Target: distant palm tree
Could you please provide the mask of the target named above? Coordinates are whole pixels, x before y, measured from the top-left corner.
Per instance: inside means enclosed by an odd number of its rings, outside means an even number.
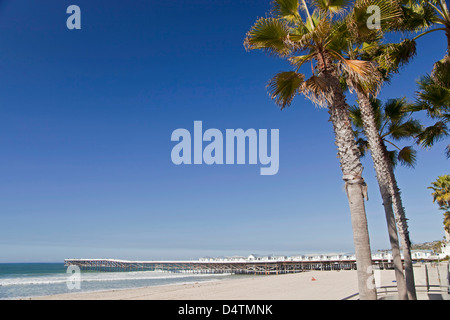
[[[428,189],[432,189],[434,191],[432,194],[433,198],[433,202],[435,202],[439,205],[439,209],[444,211],[444,229],[446,233],[446,239],[450,239],[450,191],[450,175],[443,175],[438,177],[436,181],[432,182],[432,186],[428,187]]]
[[[356,258],[358,267],[358,286],[361,299],[376,299],[376,290],[374,285],[370,245],[364,199],[367,195],[367,187],[362,175],[363,168],[359,158],[360,154],[354,137],[348,112],[348,105],[340,83],[340,72],[346,72],[349,77],[364,79],[372,74],[373,66],[365,61],[346,59],[340,53],[342,36],[347,27],[344,20],[335,20],[336,16],[342,15],[346,8],[346,1],[338,0],[315,1],[312,14],[305,1],[289,0],[275,0],[270,17],[258,19],[248,33],[243,45],[250,50],[259,49],[286,59],[294,66],[295,71],[280,72],[269,81],[268,88],[272,98],[282,109],[290,105],[296,95],[303,94],[318,106],[327,106],[333,126],[338,153],[350,207]],[[301,66],[311,63],[311,75],[308,79],[304,74],[298,72]],[[301,17],[300,10],[305,16]]]

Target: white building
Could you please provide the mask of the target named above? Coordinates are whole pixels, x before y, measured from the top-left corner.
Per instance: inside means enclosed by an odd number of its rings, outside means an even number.
[[[420,260],[423,259],[430,259],[433,254],[432,250],[411,250],[411,258],[414,259]]]

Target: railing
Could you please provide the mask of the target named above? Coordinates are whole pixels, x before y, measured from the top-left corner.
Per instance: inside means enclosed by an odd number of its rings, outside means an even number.
[[[397,291],[397,286],[381,286],[376,288],[377,290],[377,294],[385,294],[386,297],[389,294],[396,293]],[[447,288],[448,290],[449,295],[450,293],[450,286],[431,285],[427,284],[428,285],[417,285],[414,287],[419,288],[426,288],[426,293],[430,292],[430,288]],[[349,300],[358,296],[359,296],[359,292],[354,294],[353,294],[342,299],[340,300]],[[393,288],[395,290],[388,290],[389,288]],[[385,290],[380,292],[380,289],[384,289]]]
[[[447,293],[450,294],[450,262],[448,263],[447,264],[447,285],[431,285],[429,281],[428,273],[428,269],[426,264],[424,265],[425,271],[425,285],[418,285],[414,286],[417,288],[426,288],[426,292],[429,293],[431,290],[431,288],[439,288],[439,291],[442,292],[442,288],[447,289]],[[377,293],[378,294],[384,294],[386,297],[388,294],[392,294],[397,292],[397,286],[379,286],[381,287],[376,287]],[[354,294],[353,294],[342,299],[343,300],[349,300],[353,298],[355,298],[359,296],[359,292]],[[385,290],[380,292],[380,290],[384,290],[383,289]],[[391,288],[394,290],[389,290]]]

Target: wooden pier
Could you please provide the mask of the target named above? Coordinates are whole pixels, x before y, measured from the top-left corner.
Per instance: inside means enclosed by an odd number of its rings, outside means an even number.
[[[155,271],[181,273],[194,273],[217,274],[229,273],[232,274],[278,274],[295,273],[314,270],[320,270],[324,271],[331,270],[356,270],[356,261],[352,260],[338,261],[259,261],[178,261],[133,261],[110,259],[65,259],[65,266],[78,266],[81,270],[92,271],[117,272],[128,271]],[[393,268],[393,262],[386,260],[372,261],[380,269],[389,269]]]

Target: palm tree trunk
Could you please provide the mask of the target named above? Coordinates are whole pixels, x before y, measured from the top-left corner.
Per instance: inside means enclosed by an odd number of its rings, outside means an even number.
[[[411,244],[410,242],[406,216],[402,203],[400,191],[398,187],[393,168],[388,156],[387,149],[383,143],[384,151],[384,156],[388,173],[389,183],[389,187],[392,198],[394,212],[396,216],[396,220],[397,224],[403,251],[405,270],[405,274],[408,296],[409,300],[417,300],[411,253]]]
[[[398,292],[398,296],[400,300],[408,300],[407,288],[403,271],[403,265],[400,252],[398,236],[395,218],[392,206],[392,199],[389,190],[389,181],[388,174],[385,167],[386,166],[385,162],[383,144],[376,126],[375,117],[369,98],[360,90],[356,88],[361,114],[361,118],[363,122],[365,134],[368,141],[374,166],[385,211],[389,237],[392,253]]]
[[[350,208],[351,219],[357,267],[359,296],[361,300],[376,300],[377,296],[373,273],[369,234],[365,209],[364,197],[367,197],[367,186],[362,176],[363,167],[360,161],[360,153],[357,147],[349,118],[348,107],[346,100],[336,76],[331,73],[330,69],[325,68],[321,74],[329,81],[332,96],[329,105],[329,109],[330,119],[333,125],[340,163]]]

